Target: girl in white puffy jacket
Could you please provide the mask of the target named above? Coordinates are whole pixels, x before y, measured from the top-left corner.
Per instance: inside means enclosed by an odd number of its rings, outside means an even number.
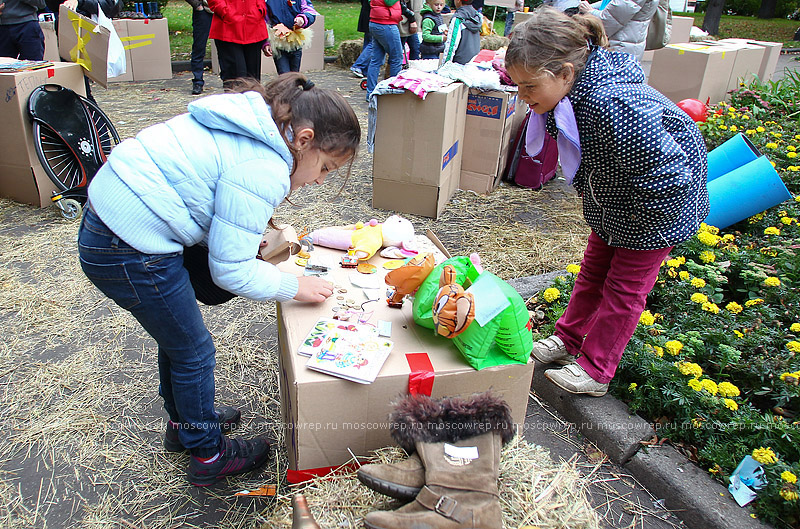
[[[614,0],[598,2],[591,4],[585,0],[582,0],[579,7],[580,13],[588,13],[599,18],[602,22],[609,40],[609,48],[615,51],[622,51],[630,54],[641,60],[645,50],[645,43],[650,22],[654,15],[658,6],[658,0]]]

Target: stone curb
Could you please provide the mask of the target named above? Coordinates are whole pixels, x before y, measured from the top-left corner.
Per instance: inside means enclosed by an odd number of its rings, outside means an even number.
[[[739,507],[726,488],[670,446],[646,447],[639,442],[657,435],[651,424],[637,415],[632,415],[624,403],[609,395],[598,398],[571,394],[554,385],[544,375],[544,371],[558,365],[546,365],[536,362],[532,384],[532,389],[614,462],[622,466],[653,495],[664,500],[664,508],[674,513],[690,529],[770,529],[770,526],[750,516],[751,509]],[[551,285],[554,278],[565,273],[560,271],[508,281],[525,299]]]

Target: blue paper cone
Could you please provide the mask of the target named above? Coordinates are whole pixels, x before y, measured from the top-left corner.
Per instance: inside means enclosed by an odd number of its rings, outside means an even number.
[[[792,197],[769,160],[765,156],[761,156],[756,159],[708,182],[708,189],[710,201],[710,213],[704,222],[722,229],[772,207]]]
[[[743,134],[739,133],[708,153],[708,183],[720,176],[757,159],[761,154],[755,146]]]

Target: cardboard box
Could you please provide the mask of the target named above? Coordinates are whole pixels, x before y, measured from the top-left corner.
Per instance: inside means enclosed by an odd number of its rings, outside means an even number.
[[[412,214],[433,218],[438,218],[452,196],[458,188],[460,180],[460,173],[453,173],[439,185],[430,185],[395,181],[373,177],[373,208]]]
[[[300,72],[324,70],[324,16],[318,15],[310,28],[313,32],[312,42],[309,48],[303,50],[301,61]],[[262,75],[277,76],[277,71],[272,57],[261,56],[261,71]],[[212,54],[211,58],[212,62],[212,72],[218,74],[219,72],[219,63],[218,54],[215,44],[211,46]]]
[[[14,73],[0,73],[0,91],[4,96],[0,101],[0,113],[3,117],[3,125],[0,129],[0,143],[3,153],[0,159],[0,196],[36,206],[46,207],[52,204],[50,198],[56,189],[52,182],[41,167],[34,149],[31,121],[28,115],[27,106],[29,95],[38,86],[49,83],[59,84],[85,96],[85,87],[82,67],[73,63],[54,62],[52,67],[37,70]]]
[[[775,71],[782,47],[782,43],[775,42],[761,41],[748,39],[729,38],[723,39],[717,42],[726,42],[745,43],[749,45],[756,45],[764,48],[764,54],[757,73],[759,80],[765,82],[770,80]]]
[[[694,98],[705,102],[709,98],[711,105],[725,99],[736,53],[720,48],[698,43],[669,44],[655,53],[651,66],[648,84],[659,91],[675,103],[688,98]]]
[[[126,51],[126,74],[110,79],[114,81],[124,81],[128,80],[139,81],[162,79],[170,79],[172,75],[168,22],[166,18],[160,19],[122,19],[114,21],[114,26],[121,40]]]
[[[516,130],[513,125],[522,121],[517,116],[525,117],[526,105],[519,99],[516,91],[492,91],[482,92],[476,89],[470,89],[467,104],[460,183],[459,188],[466,190],[470,190],[480,193],[489,193],[498,185],[508,158],[510,141]]]
[[[59,8],[58,31],[58,49],[60,57],[82,66],[87,76],[105,88],[107,87],[107,57],[110,31],[92,22],[89,18],[83,16],[61,4]]]
[[[501,366],[476,371],[466,363],[452,342],[435,334],[432,330],[417,326],[413,320],[410,300],[405,301],[402,309],[391,309],[382,299],[369,305],[374,312],[370,318],[372,323],[382,320],[391,322],[392,351],[376,380],[370,384],[360,384],[310,370],[305,367],[308,358],[296,354],[297,348],[319,318],[330,317],[336,303],[335,296],[318,305],[291,301],[278,304],[280,387],[282,415],[290,470],[319,469],[343,464],[351,460],[351,455],[364,456],[381,447],[393,445],[388,428],[387,418],[394,400],[408,393],[410,369],[406,353],[426,353],[433,367],[434,376],[431,396],[435,398],[446,396],[466,396],[491,389],[505,399],[510,406],[515,423],[523,425],[533,372],[533,363]],[[349,284],[347,270],[337,267],[333,270],[335,283],[349,288],[346,296],[358,297],[360,302],[365,297]],[[337,261],[343,252],[315,246],[314,254],[331,254]],[[291,259],[279,267],[298,274],[299,269]],[[385,260],[377,256],[369,261],[376,265],[381,275],[387,273],[380,264]]]
[[[452,175],[460,175],[468,92],[464,83],[455,82],[435,92],[429,92],[424,100],[408,91],[401,94],[387,94],[378,96],[373,161],[373,177],[380,179],[439,187]]]
[[[757,74],[764,56],[764,47],[738,42],[706,41],[702,42],[711,46],[718,46],[730,51],[735,51],[736,55],[734,61],[727,88],[728,92],[739,88],[741,82],[747,83],[751,82]]]
[[[44,22],[40,21],[39,23],[44,36],[45,48],[43,60],[55,62],[60,62],[60,59],[58,47],[58,41],[56,33],[55,22],[53,21],[46,21]]]
[[[673,16],[670,39],[670,44],[685,43],[690,41],[690,33],[695,19],[691,17]],[[659,50],[651,50],[649,51],[645,51],[641,61],[652,61],[654,54]]]

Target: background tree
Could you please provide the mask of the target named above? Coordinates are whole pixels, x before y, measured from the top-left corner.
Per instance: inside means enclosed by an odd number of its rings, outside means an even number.
[[[760,18],[765,19],[774,18],[777,6],[777,0],[762,0],[757,16]]]
[[[701,28],[704,31],[711,35],[718,35],[719,31],[719,25],[725,2],[725,0],[709,0]],[[767,2],[771,0],[763,0]]]

